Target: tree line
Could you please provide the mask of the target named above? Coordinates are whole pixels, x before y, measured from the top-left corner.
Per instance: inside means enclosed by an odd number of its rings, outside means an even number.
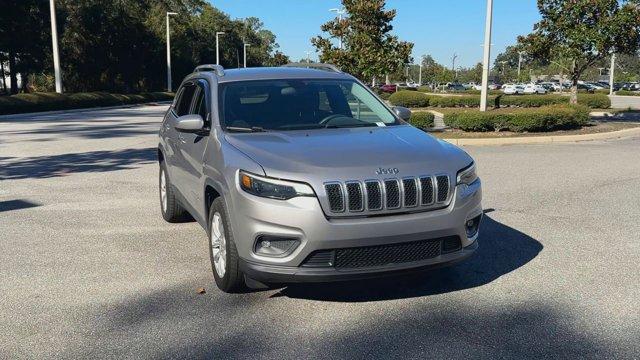
[[[250,44],[247,50],[247,66],[276,66],[289,62],[289,58],[279,51],[275,35],[257,18],[233,19],[204,0],[56,0],[56,7],[61,65],[64,89],[68,92],[101,91],[132,93],[162,90],[166,88],[166,12],[178,12],[170,18],[173,89],[197,64],[216,63],[215,33],[219,31],[226,32],[220,38],[220,64],[227,68],[243,67],[244,42]],[[8,92],[50,91],[54,88],[49,0],[9,0],[10,4],[0,11],[0,38],[1,90]],[[18,89],[18,75],[23,85]]]

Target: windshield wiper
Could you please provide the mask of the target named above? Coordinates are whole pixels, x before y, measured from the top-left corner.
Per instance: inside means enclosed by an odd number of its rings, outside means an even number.
[[[254,126],[254,127],[247,128],[249,127],[226,127],[227,132],[228,131],[235,132],[245,132],[249,133],[258,132],[266,132],[268,131],[261,127]]]

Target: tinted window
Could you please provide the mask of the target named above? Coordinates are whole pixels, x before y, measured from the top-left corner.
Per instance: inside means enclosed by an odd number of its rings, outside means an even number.
[[[383,126],[396,124],[396,120],[392,113],[374,96],[357,82],[337,80],[266,80],[262,81],[233,82],[220,85],[220,101],[222,105],[222,124],[226,127],[239,127],[244,128],[259,127],[264,129],[279,130],[307,129],[331,127]]]
[[[209,119],[207,117],[208,113],[206,101],[205,90],[199,86],[198,85],[198,90],[196,94],[195,105],[192,114],[199,114],[205,122]]]
[[[196,87],[192,84],[186,84],[183,88],[175,110],[178,116],[188,115],[190,107]]]

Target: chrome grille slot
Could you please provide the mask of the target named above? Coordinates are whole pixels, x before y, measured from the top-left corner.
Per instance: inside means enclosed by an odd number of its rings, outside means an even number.
[[[449,180],[448,176],[444,175],[440,175],[436,177],[437,185],[437,202],[440,203],[444,202],[447,200],[449,192]]]
[[[366,181],[365,184],[367,196],[367,209],[373,211],[382,209],[382,197],[381,184],[377,181]]]
[[[400,207],[400,191],[399,184],[398,180],[392,179],[394,180],[385,180],[386,204],[386,208],[391,209],[395,209]]]
[[[347,192],[348,206],[349,211],[354,212],[359,212],[364,210],[363,204],[364,204],[363,198],[363,194],[361,186],[359,182],[347,182],[346,185]]]
[[[416,183],[416,179],[412,178],[406,178],[402,180],[403,185],[404,199],[404,207],[413,207],[417,206],[418,202],[418,191]]]
[[[431,177],[420,177],[421,193],[421,205],[430,205],[434,203],[434,190],[433,181]]]
[[[329,200],[330,210],[333,212],[343,212],[345,209],[344,198],[341,185],[338,183],[330,183],[325,185],[325,190],[327,194],[328,202]]]

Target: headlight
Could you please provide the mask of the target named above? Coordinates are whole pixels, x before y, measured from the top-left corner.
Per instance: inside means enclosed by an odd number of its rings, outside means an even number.
[[[457,177],[457,185],[466,184],[464,185],[469,185],[476,181],[478,177],[476,173],[476,170],[475,163],[472,163],[472,164],[463,169],[458,172]]]
[[[306,184],[269,178],[264,177],[240,171],[239,176],[240,187],[245,191],[256,196],[282,200],[286,200],[300,196],[315,196],[315,194],[310,186]]]

